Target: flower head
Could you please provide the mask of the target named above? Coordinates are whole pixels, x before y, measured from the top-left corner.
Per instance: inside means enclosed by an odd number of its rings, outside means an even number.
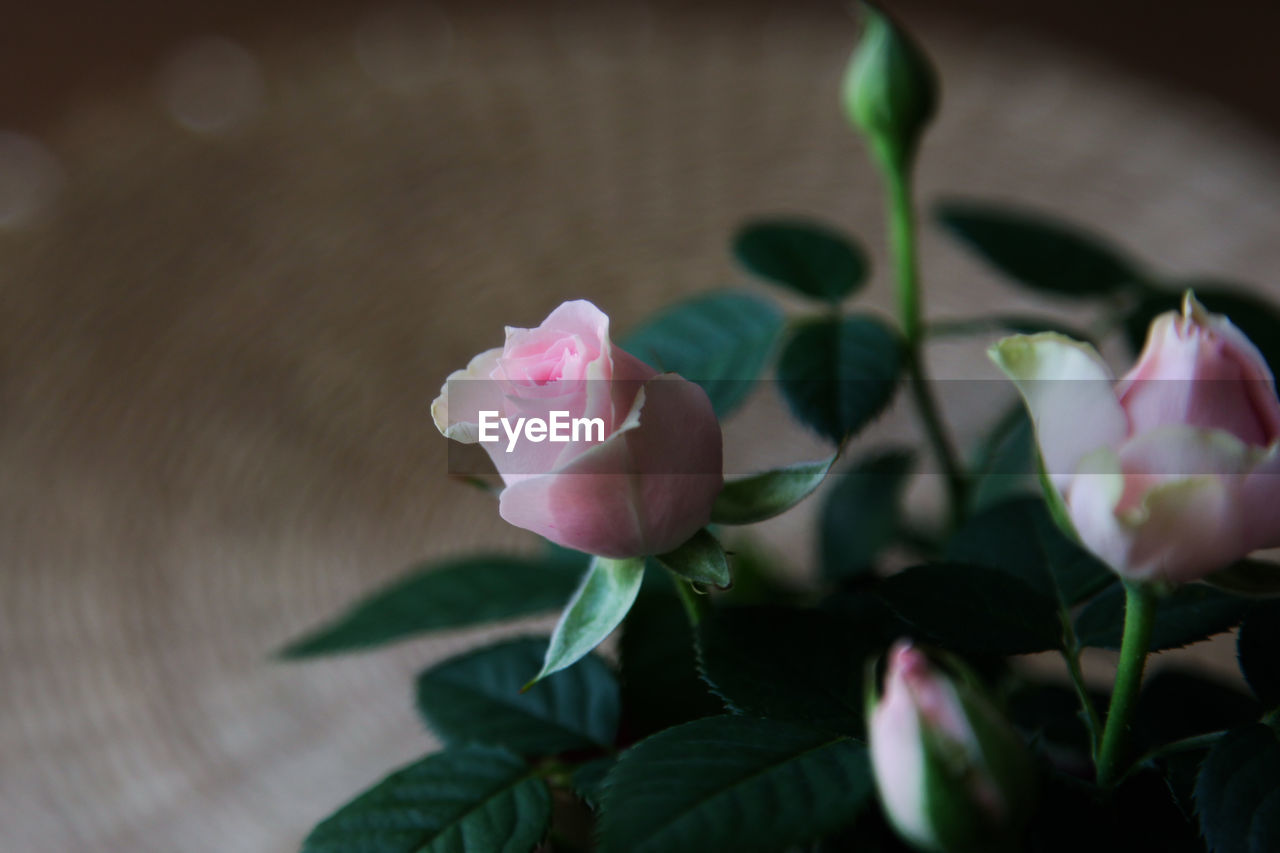
[[[1154,319],[1139,362],[1118,383],[1093,348],[1056,334],[1009,337],[990,351],[994,360],[1018,386],[1033,419],[1041,455],[1050,482],[1065,506],[1081,542],[1121,575],[1136,580],[1182,583],[1201,579],[1257,550],[1280,546],[1280,407],[1272,374],[1257,348],[1224,317],[1210,314],[1188,292],[1181,313],[1170,312]]]

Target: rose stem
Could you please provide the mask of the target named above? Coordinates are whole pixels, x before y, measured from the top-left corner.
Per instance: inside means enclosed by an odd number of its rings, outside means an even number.
[[[909,159],[888,150],[887,145],[879,153],[878,159],[887,184],[890,245],[894,268],[899,320],[906,345],[905,359],[913,399],[931,445],[946,478],[952,526],[957,526],[965,518],[967,485],[965,475],[944,425],[931,388],[923,355],[923,327],[921,321],[920,293],[916,255],[916,226],[912,202]]]
[[[1110,706],[1107,716],[1097,763],[1097,780],[1100,787],[1109,789],[1117,782],[1131,717],[1142,678],[1151,641],[1157,599],[1154,591],[1143,584],[1125,581],[1126,596],[1125,617],[1122,644]]]

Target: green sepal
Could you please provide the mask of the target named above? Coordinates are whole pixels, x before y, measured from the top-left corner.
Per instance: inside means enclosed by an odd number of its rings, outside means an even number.
[[[614,559],[594,557],[553,631],[541,671],[524,686],[526,690],[541,679],[574,664],[606,639],[627,615],[639,592],[644,576],[645,559],[641,558]]]
[[[731,577],[727,557],[721,543],[705,528],[695,533],[692,537],[673,551],[655,556],[659,563],[669,570],[693,583],[710,585],[723,589],[731,586]]]
[[[800,463],[751,475],[740,479],[726,481],[713,506],[711,521],[718,524],[739,525],[752,524],[782,514],[795,506],[820,486],[838,457],[838,453],[817,461]]]

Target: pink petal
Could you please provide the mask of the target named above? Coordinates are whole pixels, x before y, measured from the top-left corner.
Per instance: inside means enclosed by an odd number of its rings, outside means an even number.
[[[497,384],[490,378],[502,353],[502,349],[491,349],[474,357],[465,368],[450,374],[431,406],[433,421],[441,433],[452,439],[465,443],[473,443],[478,440],[477,431],[480,409],[499,410],[503,408],[501,392]]]
[[[1153,321],[1144,350],[1136,365],[1117,387],[1120,401],[1128,414],[1133,434],[1166,425],[1179,424],[1227,431],[1253,446],[1267,446],[1280,428],[1280,419],[1272,383],[1256,348],[1224,318],[1212,318],[1190,299],[1184,316],[1169,312]]]
[[[919,714],[907,685],[902,676],[902,660],[903,655],[920,654],[907,643],[898,643],[890,653],[883,695],[868,721],[868,740],[878,793],[887,813],[902,834],[918,844],[927,846],[936,843],[925,805],[925,758]]]
[[[1106,450],[1090,456],[1069,489],[1068,504],[1079,535],[1088,549],[1126,578],[1179,584],[1199,580],[1245,556],[1252,549],[1245,540],[1241,507],[1245,475],[1234,472],[1247,469],[1254,454],[1228,435],[1184,428],[1166,428],[1123,449],[1119,455]],[[1122,473],[1122,466],[1132,468],[1162,455],[1180,461],[1171,468],[1217,468],[1227,474]]]
[[[1270,448],[1268,454],[1246,479],[1240,491],[1238,505],[1244,538],[1250,552],[1261,549],[1280,548],[1280,441]]]
[[[662,553],[674,549],[709,521],[711,506],[722,485],[721,438],[717,421],[703,390],[677,377],[659,376],[647,383],[623,429],[603,443],[583,453],[552,474],[518,479],[506,488],[500,498],[500,515],[512,524],[534,531],[555,542],[593,554],[618,558]]]
[[[1007,337],[990,350],[991,357],[1016,384],[1025,401],[1035,426],[1037,439],[1046,470],[1055,486],[1061,490],[1067,485],[1082,459],[1090,452],[1103,447],[1118,447],[1128,432],[1127,419],[1113,392],[1111,372],[1093,348],[1053,332],[1034,335]]]

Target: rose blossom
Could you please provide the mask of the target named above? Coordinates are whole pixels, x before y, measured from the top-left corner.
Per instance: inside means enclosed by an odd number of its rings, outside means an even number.
[[[867,721],[868,741],[877,790],[886,815],[899,833],[919,849],[932,851],[1012,849],[1006,842],[1017,838],[1035,793],[1030,760],[1022,740],[993,706],[966,681],[952,678],[933,665],[922,650],[902,640],[890,650],[882,695],[871,703]]]
[[[1141,359],[1118,384],[1093,348],[1055,334],[1016,336],[1000,342],[990,351],[995,362],[1017,383],[1033,419],[1046,473],[1065,504],[1082,543],[1120,574],[1130,579],[1180,583],[1202,579],[1257,550],[1280,546],[1280,407],[1272,374],[1257,348],[1224,317],[1210,314],[1188,292],[1181,314],[1172,311],[1153,320]]]
[[[609,318],[590,302],[580,300],[563,303],[535,329],[506,328],[506,345],[478,354],[465,369],[451,374],[432,406],[433,421],[443,434],[466,444],[480,440],[480,412],[496,411],[500,417],[552,420],[552,413],[603,421],[604,441],[595,441],[598,430],[585,429],[574,442],[530,441],[525,437],[510,444],[500,429],[500,441],[481,443],[504,480],[498,511],[505,520],[564,546],[605,557],[618,558],[664,553],[678,547],[709,521],[712,505],[721,488],[722,434],[707,395],[700,387],[673,374],[660,374],[609,341]]]

